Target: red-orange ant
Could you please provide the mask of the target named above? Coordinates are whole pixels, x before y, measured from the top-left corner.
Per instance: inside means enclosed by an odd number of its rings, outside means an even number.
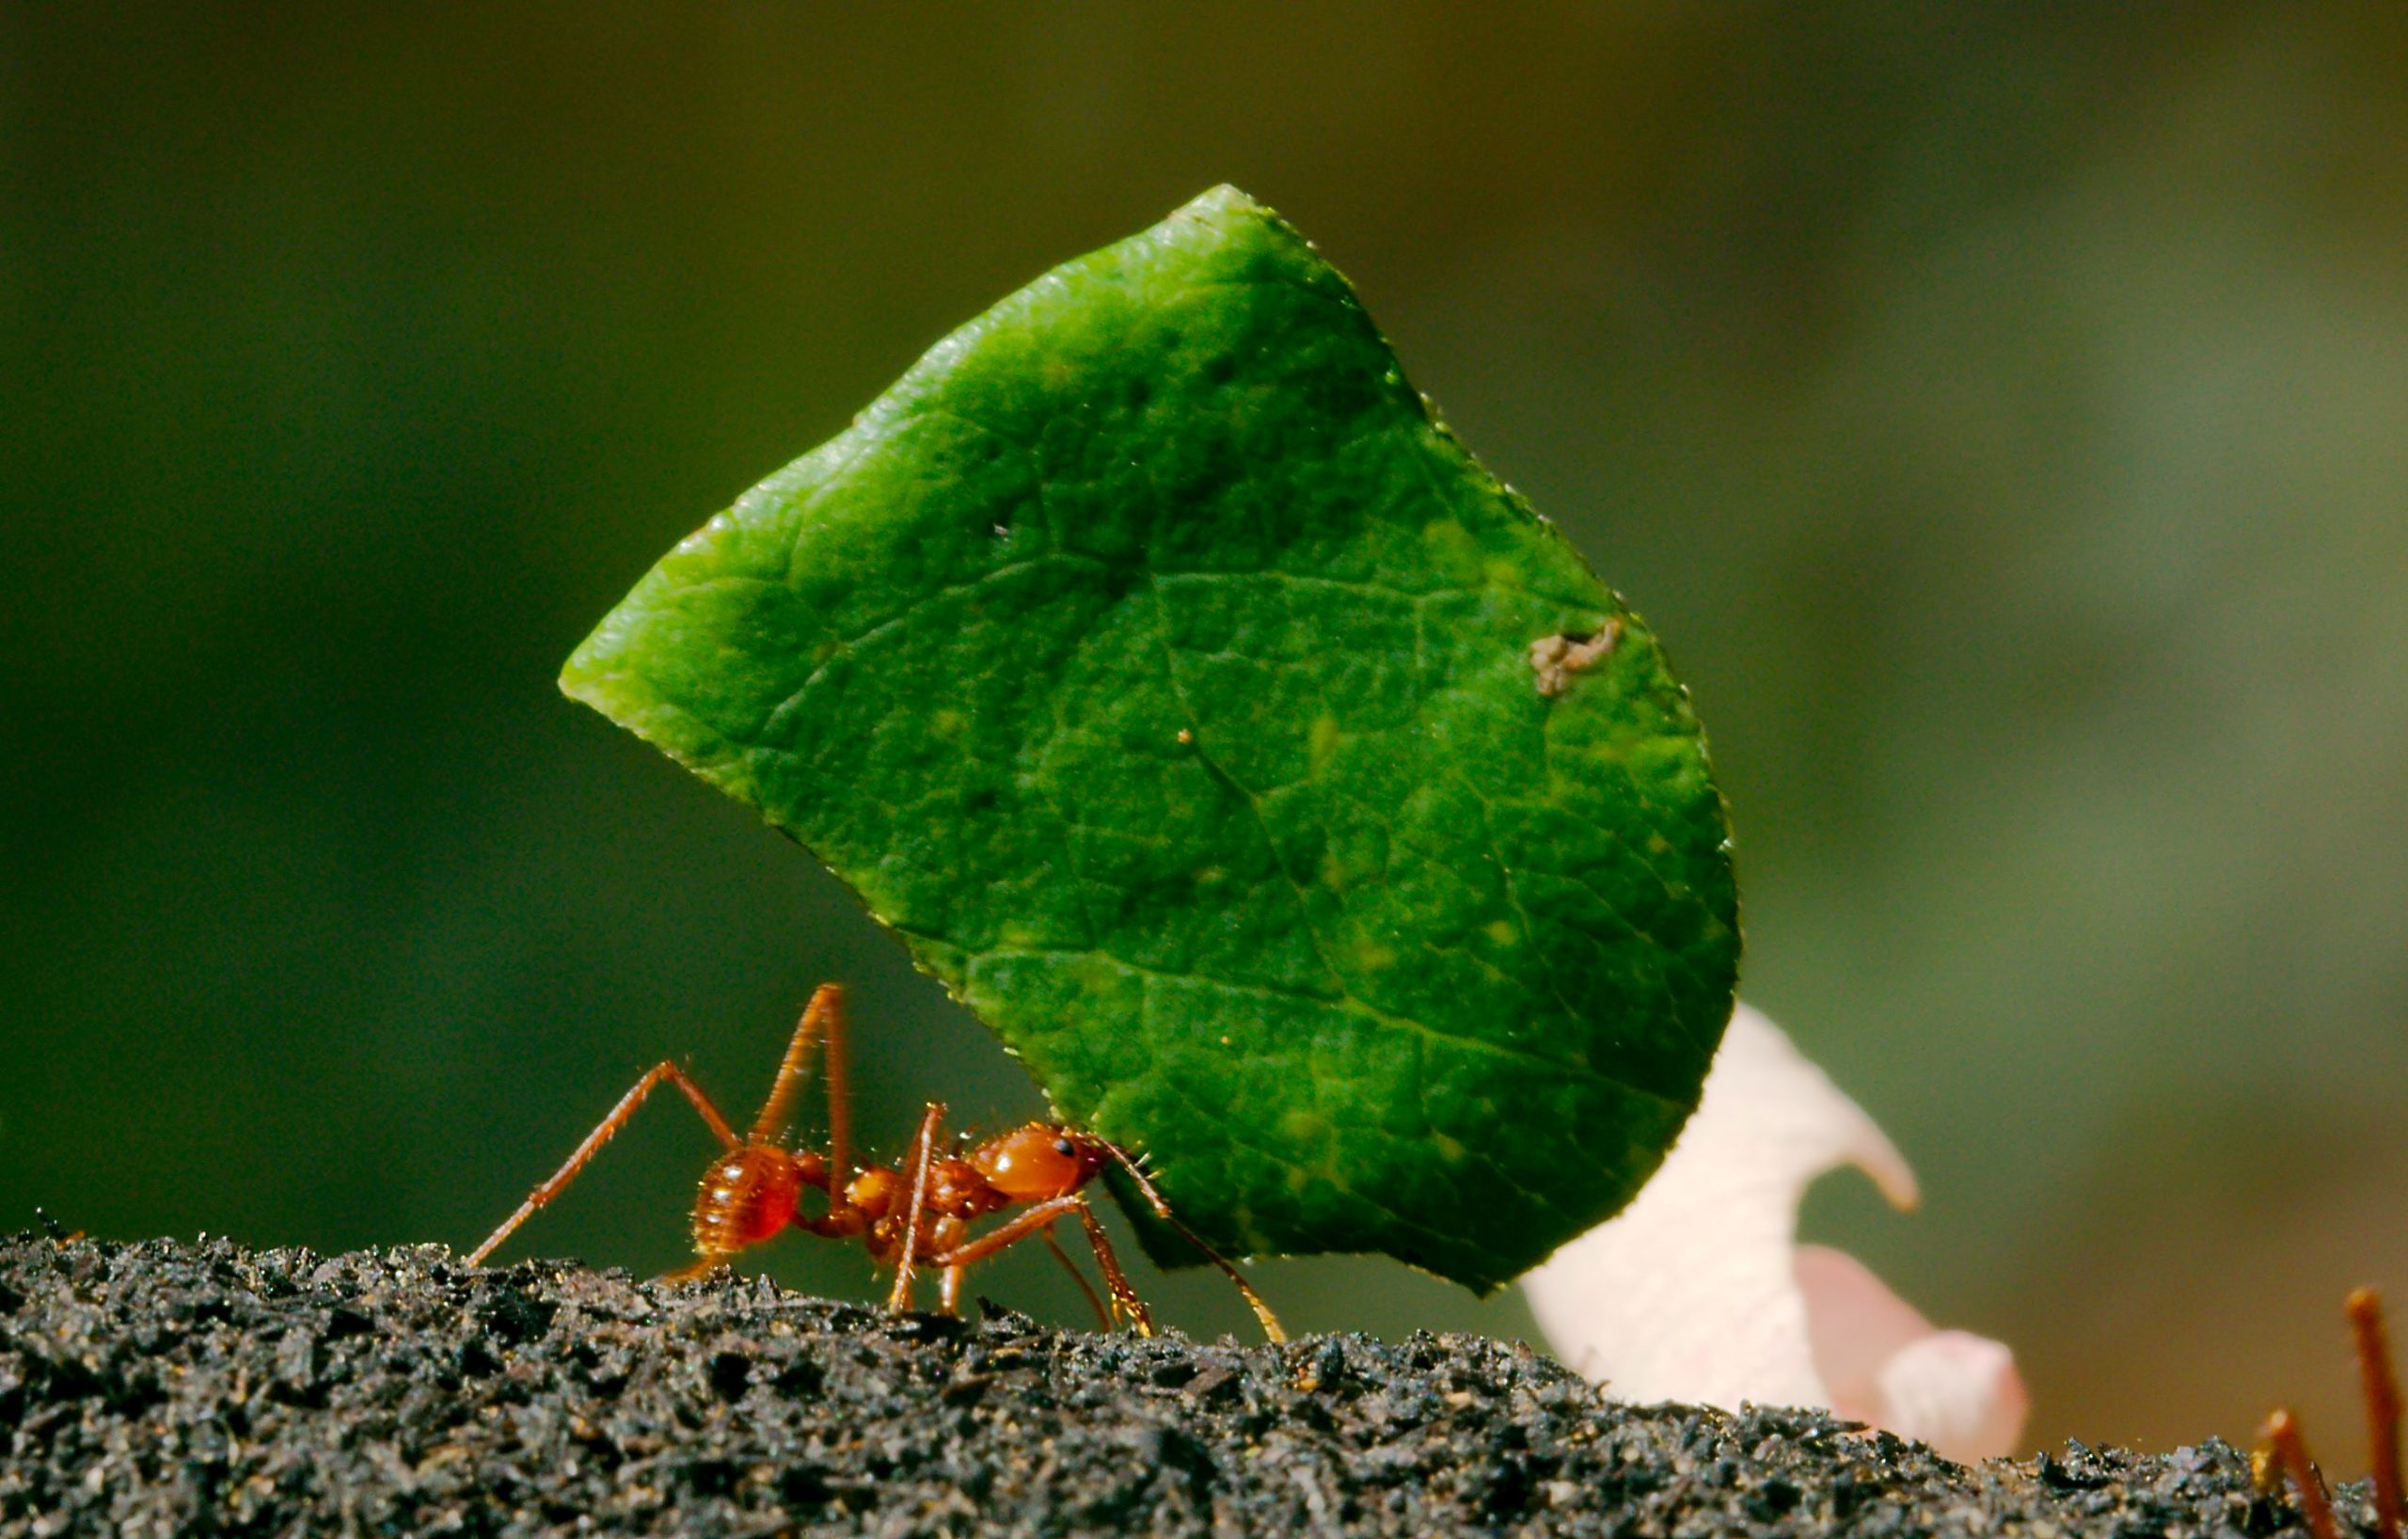
[[[2377,1539],[2403,1539],[2400,1434],[2402,1408],[2400,1389],[2393,1372],[2379,1295],[2372,1288],[2359,1288],[2349,1296],[2346,1308],[2352,1323],[2368,1417],[2374,1491]],[[2271,1495],[2286,1472],[2298,1491],[2302,1512],[2314,1539],[2340,1539],[2331,1504],[2294,1417],[2285,1408],[2272,1414],[2262,1432],[2267,1443],[2252,1462],[2259,1488]]]
[[[1040,1238],[1077,1279],[1107,1328],[1124,1314],[1140,1335],[1152,1334],[1152,1318],[1128,1279],[1083,1189],[1110,1164],[1118,1166],[1159,1218],[1191,1243],[1235,1284],[1275,1343],[1287,1339],[1275,1315],[1241,1273],[1180,1222],[1138,1162],[1110,1141],[1060,1124],[1029,1123],[951,1156],[938,1154],[944,1106],[928,1104],[913,1143],[909,1174],[883,1165],[852,1166],[842,988],[832,983],[820,986],[803,1012],[760,1114],[742,1139],[697,1085],[673,1062],[663,1060],[642,1077],[550,1179],[538,1187],[467,1260],[479,1265],[531,1215],[558,1197],[662,1082],[674,1084],[724,1148],[702,1179],[690,1223],[698,1261],[665,1280],[696,1278],[790,1227],[832,1239],[862,1238],[875,1263],[895,1272],[887,1306],[897,1312],[912,1307],[916,1273],[924,1268],[940,1273],[940,1309],[955,1313],[965,1269],[1033,1235]],[[830,1125],[828,1150],[790,1150],[784,1143],[815,1042],[825,1042]],[[1075,1214],[1108,1284],[1110,1307],[1098,1297],[1053,1235],[1054,1223]],[[971,1234],[971,1222],[1024,1202],[1030,1207],[983,1235]],[[826,1195],[826,1208],[815,1216],[800,1211],[805,1188]]]

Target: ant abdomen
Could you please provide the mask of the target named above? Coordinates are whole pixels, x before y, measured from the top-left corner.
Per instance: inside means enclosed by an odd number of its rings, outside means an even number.
[[[791,1156],[780,1149],[764,1145],[749,1145],[730,1151],[711,1166],[701,1181],[693,1219],[693,1237],[697,1252],[705,1256],[728,1255],[777,1234],[794,1220],[803,1180]]]

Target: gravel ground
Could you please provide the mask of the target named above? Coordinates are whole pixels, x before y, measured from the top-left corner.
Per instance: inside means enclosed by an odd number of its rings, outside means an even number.
[[[974,1324],[882,1313],[735,1278],[673,1289],[557,1261],[472,1272],[434,1245],[331,1256],[163,1241],[125,1244],[0,1239],[0,1534],[679,1532],[1391,1534],[1806,1535],[2250,1536],[2304,1534],[2292,1508],[2254,1495],[2244,1456],[2214,1440],[2162,1457],[2084,1450],[1970,1468],[1813,1412],[1618,1405],[1528,1347],[1474,1337],[1315,1337],[1279,1348],[1057,1331],[999,1309]],[[2363,1490],[2348,1489],[2340,1511],[2370,1531]]]

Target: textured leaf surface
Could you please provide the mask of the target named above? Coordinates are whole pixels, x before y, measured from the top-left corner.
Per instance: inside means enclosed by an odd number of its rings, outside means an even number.
[[[1738,944],[1725,818],[1693,716],[1651,635],[1557,534],[1436,425],[1343,279],[1269,211],[1221,188],[1152,230],[1052,272],[941,343],[845,433],[767,481],[668,554],[569,660],[562,687],[753,806],[828,862],[934,974],[1022,1056],[1063,1116],[1149,1155],[1181,1218],[1232,1253],[1382,1250],[1479,1289],[1507,1279],[1621,1206],[1653,1168],[1692,1106],[1732,1003]]]

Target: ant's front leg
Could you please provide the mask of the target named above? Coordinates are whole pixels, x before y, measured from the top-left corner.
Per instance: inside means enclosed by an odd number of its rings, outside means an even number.
[[[1154,1331],[1149,1312],[1130,1283],[1104,1231],[1085,1197],[1073,1194],[1040,1201],[987,1234],[929,1258],[929,1264],[961,1268],[989,1258],[1033,1234],[1049,1234],[1053,1223],[1074,1213],[1078,1214],[1105,1277],[1116,1317],[1124,1313],[1139,1335],[1150,1337]]]
[[[1194,1246],[1234,1285],[1257,1317],[1269,1341],[1278,1345],[1288,1341],[1285,1330],[1266,1302],[1241,1271],[1179,1219],[1148,1173],[1142,1161],[1114,1143],[1088,1135],[1091,1145],[1117,1163],[1158,1218]]]

